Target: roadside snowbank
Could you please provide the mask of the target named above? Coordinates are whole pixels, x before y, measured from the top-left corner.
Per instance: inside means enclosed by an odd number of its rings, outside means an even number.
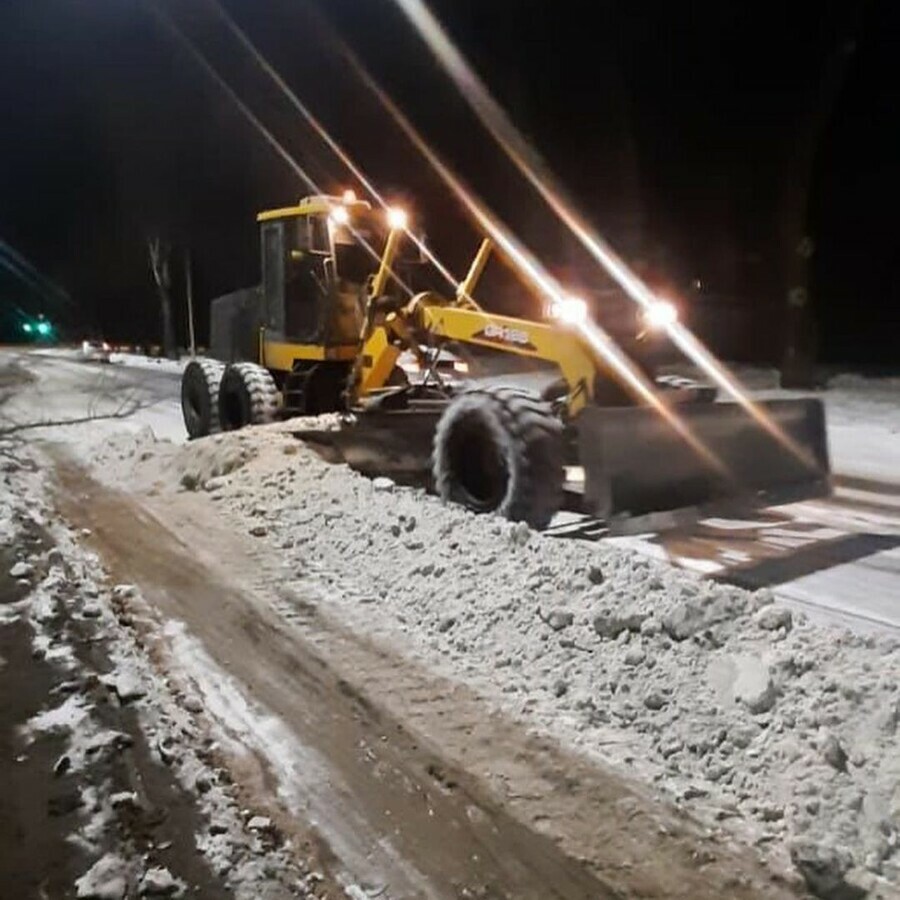
[[[120,352],[110,352],[109,357],[110,363],[136,369],[144,369],[180,375],[189,361],[190,357],[185,357],[175,360],[162,357],[152,357],[140,354]],[[99,362],[99,359],[86,359],[81,347],[55,345],[46,347],[33,347],[26,350],[29,354],[73,361],[88,362]]]
[[[810,625],[804,617],[773,605],[770,596],[722,586],[608,545],[556,540],[492,517],[477,516],[381,478],[373,481],[322,460],[276,425],[184,445],[107,446],[99,476],[160,491],[206,490],[213,504],[209,514],[226,517],[282,559],[285,583],[343,621],[447,676],[468,682],[507,713],[605,763],[613,763],[706,820],[754,842],[782,864],[788,853],[813,888],[822,874],[866,888],[872,897],[895,897],[900,887],[900,755],[895,751],[900,714],[900,646],[895,639],[866,637]]]
[[[158,635],[156,616],[131,585],[110,585],[96,555],[83,545],[89,534],[77,534],[59,520],[49,497],[47,460],[31,447],[0,442],[0,553],[2,587],[15,586],[15,593],[6,591],[0,609],[0,628],[25,626],[33,658],[53,666],[58,681],[49,691],[44,708],[17,727],[17,736],[28,756],[51,735],[63,738],[63,753],[46,773],[46,783],[64,790],[65,805],[50,806],[50,816],[74,814],[66,840],[81,850],[88,864],[67,895],[82,898],[141,896],[227,896],[240,900],[262,897],[296,896],[313,900],[323,894],[322,875],[310,869],[269,820],[244,807],[226,766],[248,750],[237,747],[205,712],[200,697],[176,667],[168,666],[167,645]],[[178,832],[179,823],[195,820],[180,807],[164,811],[155,807],[164,791],[158,784],[171,776],[198,812],[200,828],[195,834]],[[145,777],[153,765],[166,774]],[[11,809],[6,825],[16,827]],[[33,802],[42,803],[43,787]]]
[[[176,360],[160,357],[150,357],[138,354],[113,352],[110,356],[110,362],[130,368],[141,369],[171,373],[180,375],[191,358],[186,357]]]

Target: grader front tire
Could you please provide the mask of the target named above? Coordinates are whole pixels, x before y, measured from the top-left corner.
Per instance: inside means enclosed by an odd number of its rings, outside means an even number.
[[[564,479],[562,425],[547,402],[529,391],[501,387],[468,391],[451,402],[439,421],[434,438],[433,473],[436,489],[442,498],[480,512],[495,512],[513,521],[523,521],[537,529],[546,528],[561,505]]]

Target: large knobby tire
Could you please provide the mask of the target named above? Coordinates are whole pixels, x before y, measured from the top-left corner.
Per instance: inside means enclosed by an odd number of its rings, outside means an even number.
[[[297,369],[288,374],[283,386],[284,402],[284,412],[289,416],[311,416],[340,411],[345,408],[345,393],[350,367],[349,363],[320,362]]]
[[[208,359],[195,359],[190,361],[183,372],[181,384],[181,403],[184,423],[190,440],[220,432],[218,402],[220,385],[225,367],[224,363]]]
[[[250,425],[266,424],[275,420],[278,410],[278,389],[268,370],[254,363],[244,362],[229,364],[224,372],[219,390],[218,407],[220,424],[223,431],[235,430]]]
[[[470,390],[453,400],[442,415],[435,432],[433,452],[433,473],[436,490],[444,500],[459,503],[476,511],[497,513],[513,521],[522,521],[537,529],[546,528],[561,505],[564,479],[563,458],[563,427],[547,402],[529,391],[500,387]]]

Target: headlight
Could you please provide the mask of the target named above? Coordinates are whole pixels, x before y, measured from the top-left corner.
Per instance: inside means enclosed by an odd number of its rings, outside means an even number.
[[[676,323],[679,317],[677,308],[671,302],[663,300],[658,300],[652,305],[645,309],[643,315],[646,326],[651,329],[656,330],[664,329]]]
[[[580,324],[586,321],[588,317],[588,308],[586,302],[581,298],[570,296],[556,298],[551,303],[549,310],[550,317],[569,324]]]
[[[453,370],[458,373],[462,373],[464,374],[469,372],[469,365],[466,361],[458,360],[453,361]]]
[[[338,226],[343,226],[349,223],[350,215],[348,209],[343,206],[337,206],[332,209],[329,218],[332,224]]]
[[[387,209],[387,222],[390,229],[395,230],[406,230],[408,223],[408,216],[405,210],[397,207]]]

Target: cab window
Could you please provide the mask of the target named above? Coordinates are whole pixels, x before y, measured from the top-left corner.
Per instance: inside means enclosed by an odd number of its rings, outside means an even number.
[[[309,248],[312,252],[321,253],[330,253],[331,249],[328,232],[327,221],[325,215],[313,215],[308,217],[309,237]]]

